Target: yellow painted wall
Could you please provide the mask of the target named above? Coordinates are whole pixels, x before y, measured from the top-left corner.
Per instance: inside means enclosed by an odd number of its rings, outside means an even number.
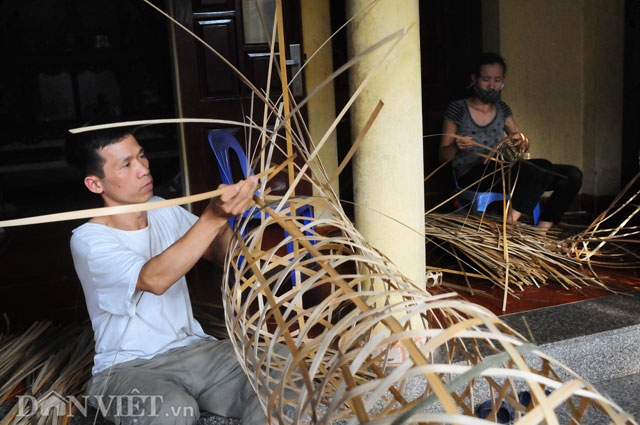
[[[507,0],[500,2],[500,53],[504,56],[508,66],[506,84],[503,98],[513,109],[516,120],[531,140],[532,157],[542,156],[557,162],[581,165],[583,129],[583,77],[582,16],[575,16],[577,2],[570,0],[539,0],[533,1]],[[568,25],[566,20],[570,17],[574,25]]]
[[[303,35],[303,45],[304,53],[309,61],[304,71],[306,92],[309,93],[327,78],[333,71],[332,47],[330,41],[312,57],[314,53],[330,37],[331,33],[329,1],[307,0],[301,0],[301,12]],[[335,103],[334,86],[331,82],[311,98],[308,104],[308,124],[311,137],[315,143],[319,143],[335,119]],[[333,131],[319,153],[319,157],[329,178],[338,167],[337,140],[335,131]],[[339,197],[339,187],[337,178],[331,186]]]
[[[532,153],[534,157],[545,157],[555,162],[572,164],[580,167],[584,173],[583,193],[595,195],[615,194],[619,187],[622,138],[622,104],[623,22],[624,2],[601,0],[484,0],[483,5],[483,25],[485,50],[495,50],[503,55],[509,67],[503,99],[512,107],[516,120],[532,141]]]
[[[622,147],[623,69],[624,45],[624,1],[584,0],[584,120],[584,145],[583,162],[585,173],[584,192],[599,195],[616,194],[620,188],[620,170]]]

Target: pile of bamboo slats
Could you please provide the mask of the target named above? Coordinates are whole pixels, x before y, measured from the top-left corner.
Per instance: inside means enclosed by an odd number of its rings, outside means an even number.
[[[567,289],[593,285],[607,289],[606,284],[588,270],[586,263],[575,256],[572,252],[573,244],[566,240],[559,240],[551,235],[541,237],[534,226],[523,224],[502,226],[501,218],[456,212],[448,214],[433,213],[428,216],[425,228],[427,243],[434,243],[443,249],[456,254],[463,268],[473,277],[484,277],[507,289],[508,285],[522,289],[526,286],[533,285],[537,286],[552,281]],[[601,259],[605,259],[606,251],[603,250]],[[599,261],[598,265],[609,265],[603,261]],[[625,263],[631,265],[633,261]]]
[[[2,339],[0,350],[0,403],[14,403],[11,408],[0,421],[0,425],[17,424],[40,424],[69,423],[76,410],[76,406],[70,402],[65,406],[65,415],[41,415],[42,411],[30,411],[45,404],[47,399],[54,393],[64,398],[71,396],[81,398],[86,388],[86,384],[91,375],[91,367],[93,363],[94,345],[92,328],[86,323],[53,326],[50,322],[36,322],[25,332],[18,336],[8,336]],[[24,402],[22,412],[17,401],[19,396],[28,396],[37,401]]]
[[[639,237],[640,229],[636,226],[629,226],[629,221],[640,212],[640,206],[634,203],[640,193],[631,194],[626,200],[621,201],[628,188],[637,180],[637,175],[605,211],[580,233],[566,237],[555,228],[542,235],[539,228],[523,223],[512,224],[504,222],[505,210],[500,218],[479,212],[459,211],[445,214],[429,212],[425,216],[425,235],[427,244],[432,244],[456,257],[458,267],[449,270],[438,268],[445,273],[461,274],[467,277],[488,279],[504,289],[503,311],[506,309],[507,295],[515,293],[515,288],[521,289],[531,285],[537,286],[549,282],[559,284],[566,289],[594,286],[609,290],[611,285],[599,277],[598,270],[605,268],[635,270],[640,269]],[[467,278],[468,290],[473,293],[471,281]],[[509,166],[496,159],[504,168]],[[503,203],[504,209],[508,208],[508,203]],[[428,266],[428,270],[438,267]]]
[[[41,425],[69,423],[76,414],[81,413],[69,398],[74,398],[85,408],[84,398],[93,363],[94,349],[93,332],[89,323],[58,325],[54,325],[50,322],[37,322],[20,335],[1,335],[0,340],[0,401],[1,411],[6,412],[0,419],[0,425],[18,424],[23,425],[37,424]],[[202,326],[215,336],[225,338],[226,332],[220,311],[215,314],[210,310],[200,306],[197,316]],[[48,399],[57,400],[67,399],[67,404],[62,415],[42,415]],[[18,401],[20,396],[27,397],[20,408]]]

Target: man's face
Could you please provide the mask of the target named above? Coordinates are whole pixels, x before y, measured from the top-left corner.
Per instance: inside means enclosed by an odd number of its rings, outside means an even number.
[[[136,140],[131,134],[124,138],[99,150],[99,154],[104,160],[103,171],[105,177],[89,176],[85,177],[85,184],[92,192],[101,194],[106,206],[113,206],[145,202],[153,196],[153,180],[150,173],[148,160],[145,155],[143,150]]]

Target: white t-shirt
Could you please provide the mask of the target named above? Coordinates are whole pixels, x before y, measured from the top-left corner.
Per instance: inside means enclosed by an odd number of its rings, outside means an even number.
[[[70,244],[75,268],[83,288],[96,342],[93,375],[109,367],[113,364],[140,358],[148,359],[173,348],[186,346],[197,340],[214,338],[205,334],[200,324],[194,319],[185,277],[183,276],[163,294],[159,296],[146,292],[136,291],[136,285],[141,268],[148,260],[164,251],[187,232],[198,218],[181,207],[170,207],[148,211],[148,227],[132,231],[119,230],[98,223],[86,223],[74,229]],[[153,197],[149,202],[159,201],[163,198]]]

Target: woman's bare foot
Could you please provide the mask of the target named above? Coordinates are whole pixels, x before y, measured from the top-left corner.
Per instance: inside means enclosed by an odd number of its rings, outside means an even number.
[[[513,224],[517,223],[522,214],[522,213],[510,207],[507,213],[507,222],[511,224]]]
[[[537,229],[538,233],[542,236],[545,236],[548,231],[552,226],[554,222],[544,221],[539,221],[537,225]]]

